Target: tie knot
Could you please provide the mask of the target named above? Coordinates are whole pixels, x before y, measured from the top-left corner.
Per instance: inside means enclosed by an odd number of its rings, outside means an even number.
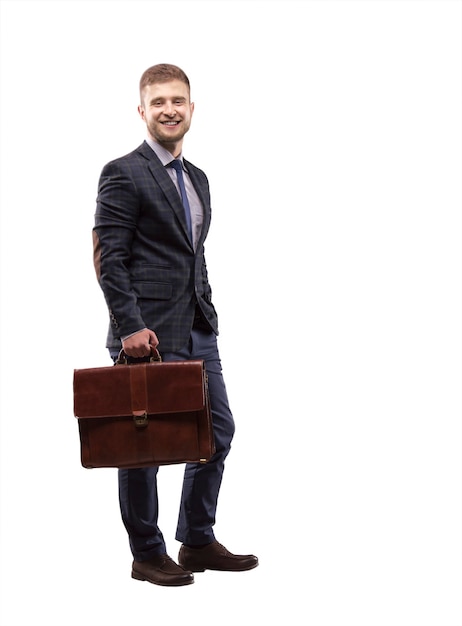
[[[181,160],[177,159],[175,159],[168,164],[168,166],[174,168],[177,172],[181,172],[183,169],[183,168]]]

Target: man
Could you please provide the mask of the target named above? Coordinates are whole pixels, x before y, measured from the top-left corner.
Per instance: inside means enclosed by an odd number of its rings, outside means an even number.
[[[204,254],[204,243],[210,224],[211,212],[208,182],[204,172],[182,158],[183,139],[190,127],[194,106],[190,99],[190,85],[186,74],[177,66],[160,64],[145,70],[140,81],[140,103],[138,111],[147,128],[147,137],[143,144],[131,153],[106,165],[101,173],[93,233],[95,269],[109,309],[110,321],[107,345],[113,358],[123,349],[127,356],[137,358],[149,356],[153,347],[158,349],[164,361],[198,359],[205,360],[210,395],[216,452],[208,464],[186,464],[176,538],[182,544],[178,557],[179,565],[168,556],[163,536],[158,526],[157,475],[158,467],[119,470],[119,493],[122,519],[128,533],[133,556],[132,577],[162,585],[185,585],[194,582],[193,573],[208,569],[234,571],[250,570],[259,564],[254,555],[234,555],[215,540],[213,529],[218,496],[226,457],[234,434],[234,424],[222,375],[217,343],[217,316],[212,301]]]

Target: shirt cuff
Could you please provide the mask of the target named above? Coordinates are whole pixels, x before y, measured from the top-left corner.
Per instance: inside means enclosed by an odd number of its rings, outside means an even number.
[[[146,330],[146,328],[143,328],[130,334],[125,336],[121,337],[121,341],[125,341],[127,339],[144,330]]]

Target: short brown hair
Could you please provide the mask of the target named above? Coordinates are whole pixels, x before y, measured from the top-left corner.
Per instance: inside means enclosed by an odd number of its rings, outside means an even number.
[[[168,64],[157,64],[145,70],[141,77],[139,87],[141,101],[143,97],[142,94],[145,87],[152,84],[168,82],[174,80],[178,80],[186,84],[190,92],[190,83],[188,78],[184,71],[176,65]]]

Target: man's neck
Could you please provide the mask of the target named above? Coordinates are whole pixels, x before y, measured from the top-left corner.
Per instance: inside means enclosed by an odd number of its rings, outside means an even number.
[[[165,149],[176,159],[181,155],[182,151],[182,147],[183,141],[181,140],[177,142],[161,142],[157,141],[149,135],[152,141],[153,141]]]

